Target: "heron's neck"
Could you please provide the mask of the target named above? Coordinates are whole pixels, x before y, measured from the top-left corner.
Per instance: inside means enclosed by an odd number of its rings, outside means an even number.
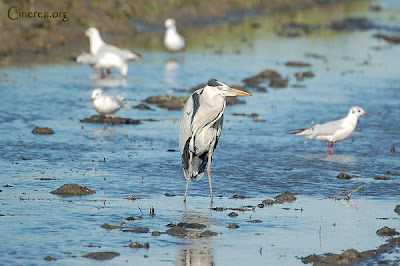
[[[103,44],[104,46],[104,41],[102,39],[100,35],[93,35],[90,39],[90,51],[92,54],[96,54],[100,49]]]
[[[215,94],[207,90],[204,90],[203,93],[203,98],[205,102],[210,108],[215,109],[224,109],[226,100],[225,97],[220,94]]]

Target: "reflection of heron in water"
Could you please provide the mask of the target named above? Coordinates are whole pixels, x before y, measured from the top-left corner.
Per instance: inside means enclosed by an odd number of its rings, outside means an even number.
[[[212,238],[205,238],[191,237],[190,239],[191,243],[178,251],[175,264],[179,266],[187,265],[188,266],[204,266],[215,265],[213,256],[212,251]],[[191,223],[202,224],[206,225],[206,228],[201,230],[198,229],[186,228],[189,231],[188,236],[196,236],[201,231],[207,230],[210,224],[208,216],[202,216],[198,214],[193,213],[189,213],[185,204],[184,216],[182,220],[183,223]]]

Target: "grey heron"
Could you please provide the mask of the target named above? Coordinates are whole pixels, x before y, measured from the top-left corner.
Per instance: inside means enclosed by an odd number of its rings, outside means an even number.
[[[346,117],[338,120],[332,121],[322,124],[315,124],[308,128],[303,129],[299,129],[293,130],[292,134],[300,136],[304,136],[308,138],[321,141],[328,142],[329,153],[333,155],[333,143],[344,140],[348,138],[356,128],[358,122],[358,118],[363,115],[370,116],[370,114],[364,111],[361,107],[353,106],[349,111]]]
[[[222,130],[224,109],[225,109],[227,96],[250,96],[251,94],[231,87],[215,79],[210,79],[205,87],[197,90],[191,95],[185,104],[180,121],[179,144],[184,174],[187,182],[184,199],[186,201],[189,184],[192,179],[199,180],[203,177],[205,169],[208,163],[207,171],[210,190],[211,202],[213,201],[211,170],[212,155],[217,145]]]

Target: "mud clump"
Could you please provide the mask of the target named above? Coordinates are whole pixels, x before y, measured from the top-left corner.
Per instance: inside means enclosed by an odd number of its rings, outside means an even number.
[[[400,176],[400,173],[387,171],[385,174],[390,175],[396,176]]]
[[[180,226],[173,226],[173,227],[167,230],[166,233],[171,236],[180,237],[184,237],[188,234],[188,230]]]
[[[298,199],[290,192],[287,191],[275,197],[275,203],[282,204],[284,202],[292,202]]]
[[[376,176],[372,178],[375,180],[393,180],[393,178],[392,177],[384,176]]]
[[[400,233],[397,232],[394,228],[390,228],[386,226],[382,228],[378,230],[377,230],[376,234],[380,236],[392,236],[399,235]]]
[[[309,63],[294,61],[289,61],[284,64],[288,67],[309,67],[313,66]]]
[[[400,237],[395,238],[388,239],[388,243],[382,245],[376,249],[364,251],[365,252],[359,252],[354,249],[350,249],[345,251],[341,254],[335,254],[329,253],[322,255],[318,255],[314,254],[306,257],[301,258],[301,260],[304,264],[313,263],[313,265],[336,265],[341,264],[347,265],[362,264],[362,262],[367,260],[379,258],[383,253],[389,253],[396,248],[400,246]]]
[[[141,104],[134,106],[131,108],[142,110],[149,110],[154,111],[154,109],[150,108],[148,105],[144,104]]]
[[[120,254],[116,252],[92,252],[94,253],[89,253],[82,255],[82,257],[91,258],[91,259],[100,260],[110,260],[114,258],[115,257],[120,256]]]
[[[383,34],[379,33],[380,34],[375,34],[374,36],[375,38],[384,40],[389,43],[392,44],[400,44],[400,36],[390,35]]]
[[[46,127],[42,128],[38,127],[35,127],[32,131],[33,134],[37,134],[46,135],[54,134],[54,131],[50,128]]]
[[[126,227],[121,230],[124,232],[141,233],[149,233],[149,227]]]
[[[142,121],[129,118],[125,118],[117,117],[116,118],[112,118],[108,119],[107,123],[110,124],[129,124],[134,125],[141,124],[141,122]],[[105,121],[105,116],[98,115],[94,115],[89,118],[86,118],[79,121],[82,123],[104,123]]]
[[[259,90],[264,88],[260,86],[261,83],[268,79],[270,80],[269,85],[269,87],[274,88],[283,88],[287,87],[288,83],[288,79],[284,79],[277,71],[267,69],[254,76],[249,77],[242,80],[245,84],[245,86],[251,88],[255,88]]]
[[[341,172],[343,173],[339,173],[337,177],[339,179],[343,179],[348,180],[352,178],[353,177],[346,173]]]
[[[122,228],[120,226],[112,225],[106,223],[102,225],[101,228],[103,228],[107,230],[113,230]]]
[[[46,256],[44,259],[44,260],[49,261],[56,261],[57,259],[51,256]]]
[[[275,33],[279,36],[282,37],[298,37],[303,35],[307,35],[315,31],[320,29],[320,25],[311,25],[300,23],[295,22],[291,22],[289,23],[276,25],[274,28]]]
[[[153,236],[159,236],[162,234],[158,231],[154,231],[150,234]]]
[[[395,212],[400,215],[400,205],[397,205],[394,210],[394,212]]]
[[[183,228],[192,229],[202,229],[206,228],[206,225],[197,223],[186,223],[182,222],[177,225],[178,226]]]
[[[161,108],[164,108],[168,110],[182,110],[183,107],[189,96],[176,97],[172,96],[164,95],[160,95],[158,96],[152,96],[146,99],[145,102],[150,104],[154,104]]]
[[[330,29],[337,31],[342,31],[361,30],[367,30],[376,28],[376,26],[370,21],[366,18],[362,17],[349,17],[342,20],[332,22],[329,26]]]
[[[236,217],[239,215],[235,212],[232,212],[227,215],[230,217]]]
[[[271,199],[267,199],[262,202],[264,205],[273,205],[274,203],[275,202]]]
[[[314,73],[310,71],[305,71],[307,72],[297,72],[294,74],[296,78],[298,81],[302,81],[306,78],[312,78],[316,75]]]
[[[230,229],[235,229],[239,228],[239,225],[238,225],[234,223],[231,223],[226,227]]]
[[[64,197],[80,196],[84,196],[94,194],[97,192],[86,187],[78,185],[79,184],[65,184],[59,188],[55,190],[50,192],[50,193]]]
[[[230,198],[233,199],[245,199],[246,197],[242,195],[236,194],[235,194]]]
[[[213,236],[217,236],[218,234],[217,232],[209,231],[211,230],[207,230],[199,234],[199,237],[202,238],[208,238]]]
[[[138,242],[133,242],[129,244],[128,247],[133,248],[144,248],[148,249],[150,247],[149,242],[143,243],[145,244],[141,244]]]

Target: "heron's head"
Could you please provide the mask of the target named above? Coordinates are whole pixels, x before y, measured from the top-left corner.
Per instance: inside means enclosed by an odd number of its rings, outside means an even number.
[[[165,21],[164,25],[166,29],[167,27],[167,29],[171,27],[174,27],[175,25],[175,20],[171,18],[169,18]]]
[[[95,36],[100,36],[100,34],[97,28],[93,27],[91,27],[87,29],[84,33],[88,38],[93,38]]]
[[[247,92],[237,89],[233,88],[222,82],[215,79],[210,79],[212,80],[209,80],[206,86],[207,87],[208,87],[210,91],[217,95],[230,96],[251,96],[251,94]]]
[[[352,106],[349,112],[349,115],[353,115],[357,117],[364,116],[362,115],[370,116],[370,113],[365,112],[361,107],[357,106],[353,106],[353,108]]]
[[[91,101],[93,101],[101,97],[103,94],[102,90],[98,88],[97,88],[93,90],[92,93],[90,100]]]

